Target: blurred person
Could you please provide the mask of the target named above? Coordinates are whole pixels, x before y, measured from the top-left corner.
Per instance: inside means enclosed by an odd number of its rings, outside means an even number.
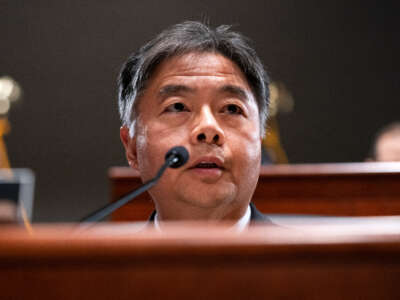
[[[400,122],[395,122],[386,126],[379,131],[376,136],[374,142],[370,156],[368,161],[378,161],[382,162],[395,161],[400,161]]]
[[[154,202],[156,210],[149,219],[157,226],[164,221],[175,220],[232,221],[239,228],[243,228],[256,221],[269,222],[268,218],[257,210],[250,202],[258,180],[261,161],[261,144],[268,112],[269,80],[262,64],[255,51],[244,36],[231,30],[230,26],[223,25],[213,29],[200,22],[188,21],[168,28],[131,55],[123,66],[118,80],[119,110],[122,123],[120,135],[129,165],[139,171],[143,181],[152,178],[164,161],[165,153],[174,146],[185,146],[191,156],[185,165],[177,169],[168,168],[160,180],[149,192]]]

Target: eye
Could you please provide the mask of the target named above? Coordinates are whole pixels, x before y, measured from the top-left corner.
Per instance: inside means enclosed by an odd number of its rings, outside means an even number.
[[[228,104],[230,105],[225,106],[223,110],[225,112],[229,114],[243,114],[243,110],[237,105],[233,104]]]
[[[165,112],[179,112],[188,111],[187,107],[182,103],[181,102],[177,102],[168,106],[165,110]]]

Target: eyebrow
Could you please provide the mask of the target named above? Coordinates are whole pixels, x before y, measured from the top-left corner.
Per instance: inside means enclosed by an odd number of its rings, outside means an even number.
[[[219,91],[236,96],[240,99],[244,101],[249,99],[247,91],[241,87],[234,85],[225,85],[219,89],[221,90]]]
[[[171,84],[173,85],[166,85],[162,87],[159,91],[159,97],[160,95],[162,99],[168,98],[170,96],[176,95],[182,93],[193,93],[194,91],[194,89],[190,87],[183,85],[175,85]]]
[[[158,93],[162,101],[167,98],[178,94],[187,93],[194,93],[196,88],[192,88],[185,85],[173,84],[169,84],[171,85],[166,85],[161,88]],[[238,97],[240,100],[245,101],[249,100],[249,94],[245,89],[241,87],[236,85],[232,85],[228,84],[223,86],[219,88],[219,92],[225,93],[234,96]]]

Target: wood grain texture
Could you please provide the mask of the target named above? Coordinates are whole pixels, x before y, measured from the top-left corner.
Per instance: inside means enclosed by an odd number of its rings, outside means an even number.
[[[265,166],[261,168],[259,181],[252,200],[260,211],[264,213],[283,213],[351,216],[400,215],[400,163],[341,163],[339,164],[314,164],[292,165],[279,165]],[[110,169],[109,174],[111,189],[111,202],[115,200],[140,185],[141,181],[137,172],[127,167],[115,167]],[[112,221],[146,220],[154,208],[150,195],[146,193],[115,212],[112,216]]]
[[[245,234],[237,235],[221,227],[181,226],[171,229],[163,234],[153,231],[121,230],[104,226],[76,235],[72,229],[57,226],[34,228],[34,236],[29,236],[19,228],[0,228],[0,279],[1,299],[278,299],[400,299],[400,237],[398,233],[380,231],[378,223],[375,235],[362,232],[356,235],[351,235],[332,229],[322,234],[312,230],[284,231],[276,227],[254,228]]]

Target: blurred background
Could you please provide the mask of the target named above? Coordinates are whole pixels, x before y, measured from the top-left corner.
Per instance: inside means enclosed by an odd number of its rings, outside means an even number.
[[[348,162],[365,161],[374,135],[382,126],[399,119],[399,91],[400,49],[398,15],[400,6],[397,1],[291,1],[287,0],[231,1],[151,1],[73,1],[69,0],[47,1],[14,1],[0,1],[0,76],[10,76],[19,83],[23,93],[19,101],[12,104],[7,116],[9,124],[3,132],[11,166],[15,168],[30,167],[36,174],[34,222],[76,221],[108,201],[109,193],[107,171],[110,166],[127,165],[119,138],[119,123],[116,98],[116,80],[119,69],[129,54],[167,26],[186,20],[201,20],[206,17],[212,25],[233,24],[235,29],[251,38],[272,79],[284,88],[286,105],[276,116],[281,142],[290,163]]]

